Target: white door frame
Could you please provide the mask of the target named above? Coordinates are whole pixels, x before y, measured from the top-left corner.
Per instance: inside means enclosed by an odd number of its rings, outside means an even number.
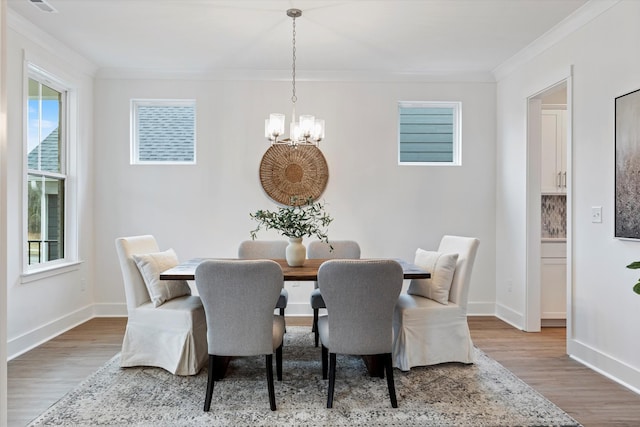
[[[567,124],[566,128],[567,158],[567,193],[566,198],[567,220],[567,276],[566,281],[567,299],[566,338],[568,342],[573,335],[572,286],[573,281],[572,266],[573,242],[572,231],[573,227],[572,152],[572,68],[570,68],[568,76],[538,91],[527,97],[527,194],[526,201],[527,205],[526,232],[526,284],[524,318],[524,330],[530,332],[540,331],[541,327],[541,193],[540,177],[541,157],[541,99],[536,99],[539,95],[560,84],[566,84],[567,102]]]

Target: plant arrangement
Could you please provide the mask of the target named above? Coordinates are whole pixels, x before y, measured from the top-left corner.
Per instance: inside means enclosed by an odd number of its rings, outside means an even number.
[[[635,261],[630,264],[626,266],[626,268],[633,269],[640,269],[640,261]],[[640,278],[637,283],[634,285],[633,290],[636,294],[640,294]]]
[[[311,197],[307,198],[304,203],[298,203],[299,198],[293,197],[291,201],[292,206],[279,207],[277,211],[259,210],[254,213],[250,213],[250,217],[258,222],[258,227],[250,232],[252,239],[256,238],[258,232],[262,229],[273,229],[278,231],[283,235],[290,238],[299,238],[315,236],[320,240],[328,243],[327,227],[333,220],[325,210],[324,204],[319,202],[314,202]]]

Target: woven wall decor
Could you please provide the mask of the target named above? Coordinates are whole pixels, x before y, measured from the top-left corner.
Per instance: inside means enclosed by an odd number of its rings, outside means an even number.
[[[291,205],[291,197],[298,197],[298,204],[304,203],[310,196],[315,202],[325,190],[328,179],[328,166],[322,153],[316,146],[303,146],[293,147],[286,145],[273,145],[265,153],[262,158],[259,171],[261,184],[267,195],[275,201],[284,205]]]

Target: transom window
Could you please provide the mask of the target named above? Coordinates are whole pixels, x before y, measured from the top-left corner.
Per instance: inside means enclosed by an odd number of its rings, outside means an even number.
[[[131,144],[131,164],[195,164],[195,144],[196,140],[195,107],[195,100],[131,100],[131,129],[132,133]]]
[[[65,258],[65,218],[67,175],[66,153],[68,144],[66,132],[67,100],[67,90],[31,67],[28,78],[27,157],[27,173],[26,180],[27,210],[26,214],[27,240],[25,249],[27,254],[27,265],[33,267]]]
[[[399,164],[404,165],[461,165],[461,102],[399,102],[398,106],[399,158]]]

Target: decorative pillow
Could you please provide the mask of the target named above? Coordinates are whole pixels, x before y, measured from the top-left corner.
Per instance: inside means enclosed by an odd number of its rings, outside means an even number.
[[[186,295],[191,295],[191,290],[187,282],[183,280],[160,280],[159,277],[161,272],[178,265],[178,259],[176,254],[173,249],[169,249],[163,252],[133,255],[132,256],[143,278],[153,304],[157,307],[174,298]]]
[[[414,263],[431,274],[431,278],[427,279],[413,279],[410,283],[407,293],[422,296],[433,300],[447,306],[449,298],[449,294],[458,257],[458,254],[446,254],[438,252],[426,251],[422,249],[417,249]]]

